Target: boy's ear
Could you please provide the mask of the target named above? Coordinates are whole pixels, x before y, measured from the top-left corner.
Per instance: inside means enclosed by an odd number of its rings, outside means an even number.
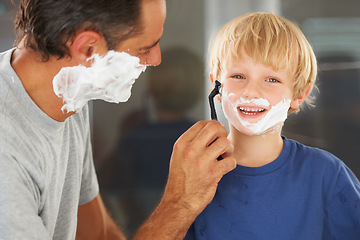
[[[304,92],[300,95],[292,100],[290,104],[290,107],[293,109],[298,109],[300,106],[305,100],[309,95],[311,93],[312,89],[311,85],[310,87],[309,85]]]
[[[216,87],[215,86],[215,80],[212,73],[211,72],[209,76],[212,84],[212,88]],[[219,93],[216,97],[216,98],[220,103],[221,101],[221,97]]]
[[[211,73],[209,74],[212,85],[214,86],[214,81],[215,81],[213,77],[213,74]]]
[[[73,59],[81,64],[86,65],[86,60],[90,57],[95,53],[97,53],[101,55],[106,53],[107,51],[107,45],[105,40],[103,36],[100,34],[94,31],[84,31],[79,33],[74,37],[74,38],[72,42],[70,42],[68,47],[69,47],[70,52],[72,60]]]

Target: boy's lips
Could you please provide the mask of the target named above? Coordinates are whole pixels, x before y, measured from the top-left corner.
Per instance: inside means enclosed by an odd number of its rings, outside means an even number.
[[[237,109],[239,113],[240,116],[246,118],[256,118],[262,116],[267,110],[268,109],[256,106],[238,106]]]

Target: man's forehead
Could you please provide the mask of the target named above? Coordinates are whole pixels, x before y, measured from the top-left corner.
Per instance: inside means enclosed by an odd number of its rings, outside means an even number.
[[[162,35],[163,29],[166,13],[166,4],[164,0],[143,0],[141,15],[141,19],[143,27],[141,35],[146,39],[148,44],[144,46],[150,48],[156,45],[159,41]]]

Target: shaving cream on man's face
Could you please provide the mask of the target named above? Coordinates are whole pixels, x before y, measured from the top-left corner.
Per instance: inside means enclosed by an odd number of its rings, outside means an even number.
[[[228,94],[225,90],[222,93],[222,106],[224,114],[231,124],[240,132],[242,132],[248,135],[259,135],[273,131],[274,133],[281,128],[283,122],[286,120],[289,108],[290,108],[291,99],[285,99],[281,100],[275,105],[271,107],[268,100],[260,98],[261,99],[244,99],[240,97],[233,93]]]
[[[118,52],[110,50],[105,56],[101,57],[97,54],[88,59],[93,61],[91,67],[86,67],[81,65],[72,67],[68,67],[62,68],[58,74],[53,78],[53,89],[56,95],[63,99],[64,105],[60,110],[69,112],[78,111],[90,100],[99,99],[109,102],[117,103],[122,102],[126,102],[129,98],[131,94],[131,88],[135,81],[146,68],[146,65],[140,64],[140,59],[123,52]]]

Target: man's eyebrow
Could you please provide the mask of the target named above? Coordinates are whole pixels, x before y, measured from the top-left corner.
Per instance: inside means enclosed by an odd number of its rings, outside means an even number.
[[[149,46],[143,47],[142,50],[147,50],[152,48],[158,44],[160,40],[159,38],[156,42]]]

